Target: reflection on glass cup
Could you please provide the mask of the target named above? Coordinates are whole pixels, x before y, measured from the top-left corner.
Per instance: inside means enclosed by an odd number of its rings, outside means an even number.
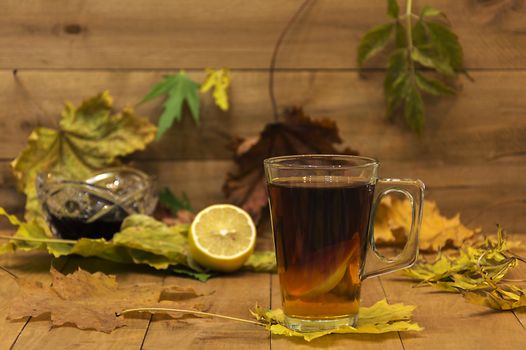
[[[418,255],[418,236],[421,220],[424,190],[424,184],[419,180],[379,179],[377,175],[379,162],[372,158],[336,155],[300,155],[269,158],[264,161],[274,239],[285,320],[288,327],[304,332],[315,331],[356,324],[360,301],[361,283],[364,279],[404,268],[413,264]],[[376,249],[374,243],[373,224],[376,209],[382,197],[392,192],[400,192],[409,198],[412,204],[412,223],[406,246],[396,258],[383,257]]]

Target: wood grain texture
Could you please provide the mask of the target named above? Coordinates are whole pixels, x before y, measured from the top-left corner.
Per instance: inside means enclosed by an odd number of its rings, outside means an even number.
[[[412,334],[400,333],[405,350],[418,349],[514,349],[522,349],[526,347],[526,331],[512,312],[496,312],[481,306],[467,303],[461,295],[437,291],[431,287],[411,288],[412,283],[406,280],[402,280],[395,274],[380,277],[389,302],[394,303],[400,302],[417,305],[414,315],[414,320],[424,327],[424,331],[416,335]]]
[[[521,177],[526,171],[526,164],[512,160],[498,162],[492,165],[484,163],[478,164],[449,164],[442,162],[421,162],[416,160],[411,162],[393,161],[386,161],[381,164],[380,175],[384,177],[405,178],[420,178],[426,185],[426,198],[436,200],[442,213],[450,216],[460,212],[463,221],[471,226],[482,227],[485,232],[492,233],[495,229],[496,224],[500,224],[510,232],[523,232],[526,210],[526,185]],[[135,160],[133,165],[157,176],[159,188],[169,187],[175,194],[187,193],[195,209],[200,209],[211,204],[225,202],[221,189],[226,174],[234,165],[227,160],[207,161],[157,161]],[[23,197],[16,190],[6,162],[0,162],[0,173],[4,173],[5,182],[0,182],[1,205],[9,212],[21,215],[23,211]],[[0,223],[7,224],[3,219]]]
[[[146,350],[167,349],[176,347],[182,349],[201,349],[205,348],[218,349],[268,349],[270,340],[268,332],[259,326],[220,319],[206,318],[185,318],[176,320],[160,315],[155,315],[146,335],[142,349]],[[195,284],[214,292],[214,301],[209,312],[246,319],[252,319],[249,310],[257,304],[268,308],[270,299],[270,275],[265,273],[238,273],[211,279],[204,286],[201,282],[185,280],[185,284]],[[175,277],[166,277],[165,283],[177,283],[182,279]]]
[[[28,252],[26,253],[9,254],[0,256],[0,264],[19,277],[23,277],[31,281],[40,281],[44,283],[49,283],[51,278],[48,272],[52,263],[59,272],[64,266],[68,259],[52,259],[48,254],[41,252]],[[27,327],[28,318],[12,321],[6,319],[9,308],[9,301],[15,296],[18,291],[18,287],[15,280],[3,271],[0,272],[0,349],[11,349],[11,347],[20,336],[22,331]]]
[[[279,72],[276,77],[276,92],[279,106],[301,105],[309,115],[319,118],[330,117],[337,121],[344,141],[363,154],[377,157],[381,160],[441,160],[445,162],[489,162],[516,155],[526,155],[526,100],[522,98],[526,72],[507,71],[499,72],[473,72],[474,83],[461,78],[460,83],[462,90],[457,98],[430,99],[427,109],[427,127],[421,138],[408,131],[403,122],[393,123],[386,120],[382,88],[383,73],[368,73],[362,78],[354,71]],[[119,72],[35,71],[19,72],[15,78],[8,72],[0,70],[0,89],[5,92],[0,96],[0,103],[10,107],[0,110],[0,158],[11,159],[21,151],[31,130],[37,126],[56,127],[63,102],[69,100],[76,104],[104,89],[109,89],[115,97],[115,109],[138,103],[153,83],[167,72]],[[231,154],[224,146],[235,136],[248,137],[257,135],[266,123],[273,121],[267,89],[268,74],[260,72],[234,71],[232,75],[233,82],[231,92],[232,108],[228,113],[220,112],[211,102],[209,96],[204,96],[201,127],[197,127],[188,115],[165,135],[161,141],[150,146],[148,151],[133,157],[147,159],[229,159]],[[156,122],[162,107],[162,99],[137,106],[136,111]],[[192,72],[192,77],[202,80],[203,72]]]
[[[103,1],[62,0],[58,1],[33,0],[29,1],[7,0],[0,4],[2,34],[0,38],[0,46],[6,48],[0,56],[0,68],[80,68],[84,69],[103,68],[146,68],[226,66],[233,68],[268,68],[272,50],[279,33],[303,0],[280,1],[276,0],[263,0],[253,1],[233,0],[211,1],[201,0]],[[278,63],[280,67],[305,68],[356,68],[356,48],[360,38],[366,30],[387,20],[384,1],[357,0],[353,1],[325,0],[315,2],[299,19],[286,39]],[[466,49],[466,61],[469,68],[526,68],[526,25],[523,18],[526,13],[526,7],[522,1],[510,0],[491,1],[475,0],[417,0],[415,5],[416,11],[424,4],[433,5],[445,11]]]
[[[121,349],[139,349],[147,330],[150,320],[149,315],[140,315],[128,321],[126,327],[116,329],[110,334],[100,332],[81,330],[72,326],[52,327],[48,316],[43,316],[36,319],[31,319],[14,345],[12,349],[68,349],[96,349],[100,350]],[[107,262],[97,259],[71,258],[63,272],[72,273],[79,267],[90,272],[101,271],[107,274],[118,274],[118,283],[122,286],[144,283],[157,283],[162,284],[163,277],[151,269]],[[41,276],[49,278],[49,275],[45,273]]]

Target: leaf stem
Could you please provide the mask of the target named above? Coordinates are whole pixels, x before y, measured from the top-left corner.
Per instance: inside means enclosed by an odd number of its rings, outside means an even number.
[[[1,265],[0,266],[0,270],[2,270],[8,274],[15,279],[18,279],[18,276],[13,273],[6,268]]]
[[[55,239],[37,238],[33,238],[17,237],[5,235],[0,235],[0,239],[14,240],[31,242],[50,243],[74,244],[78,243],[74,240]]]
[[[245,323],[254,324],[260,326],[266,326],[266,324],[256,321],[244,319],[228,316],[217,314],[205,312],[194,310],[181,309],[169,308],[160,308],[155,307],[151,308],[138,308],[126,309],[115,315],[119,316],[123,315],[127,313],[138,312],[151,312],[149,313],[158,312],[175,312],[191,314],[221,318]]]
[[[277,58],[279,50],[284,39],[291,27],[296,21],[307,6],[312,0],[304,0],[304,1],[293,14],[291,18],[290,18],[281,32],[275,44],[271,58],[269,70],[269,92],[272,108],[274,118],[274,122],[278,122],[279,114],[278,108],[275,95],[274,88],[274,75],[275,69],[277,62]]]
[[[414,63],[411,57],[412,52],[413,48],[412,23],[412,0],[407,0],[406,3],[406,10],[405,14],[406,26],[406,34],[408,57],[409,64],[411,75],[412,77],[414,74],[414,69],[415,71]]]

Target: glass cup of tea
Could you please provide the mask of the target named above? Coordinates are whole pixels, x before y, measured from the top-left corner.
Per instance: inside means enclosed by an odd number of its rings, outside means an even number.
[[[400,179],[378,179],[379,162],[373,158],[339,155],[296,155],[270,158],[264,161],[272,225],[285,321],[289,328],[303,332],[316,331],[356,325],[359,310],[361,282],[365,279],[411,266],[416,260],[418,253],[418,241],[423,205],[424,185],[420,180]],[[373,226],[376,210],[382,197],[393,192],[398,192],[408,197],[412,205],[412,222],[406,244],[400,254],[393,258],[383,256],[375,247]]]

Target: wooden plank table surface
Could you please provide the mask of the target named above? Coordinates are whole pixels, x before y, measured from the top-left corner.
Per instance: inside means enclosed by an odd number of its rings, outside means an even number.
[[[307,343],[302,340],[271,335],[260,327],[212,318],[184,318],[176,320],[160,315],[134,318],[127,327],[120,328],[109,334],[78,329],[70,326],[52,327],[48,316],[14,321],[5,320],[10,300],[17,292],[17,286],[11,276],[0,272],[0,349],[40,349],[198,349],[202,348],[219,349],[305,349],[309,348],[402,350],[423,349],[526,349],[526,310],[511,312],[495,312],[483,307],[466,303],[460,295],[440,292],[430,287],[412,288],[413,284],[396,273],[366,280],[362,290],[362,305],[369,305],[386,297],[390,303],[401,303],[417,305],[413,319],[426,329],[422,332],[394,333],[379,335],[331,335]],[[44,252],[30,252],[0,256],[0,264],[19,276],[46,283],[50,281],[49,268],[51,264],[60,271],[67,274],[81,267],[87,270],[116,274],[120,284],[147,283],[194,285],[215,291],[215,298],[210,311],[242,318],[250,318],[248,310],[257,303],[263,306],[280,307],[279,284],[276,274],[243,272],[211,279],[205,284],[190,279],[166,275],[145,267],[115,264],[96,259],[84,259],[75,257],[52,259]],[[520,266],[514,273],[513,279],[526,279],[526,266]],[[510,239],[521,240],[526,246],[526,235],[515,235]],[[524,247],[516,251],[523,256],[526,251]]]

